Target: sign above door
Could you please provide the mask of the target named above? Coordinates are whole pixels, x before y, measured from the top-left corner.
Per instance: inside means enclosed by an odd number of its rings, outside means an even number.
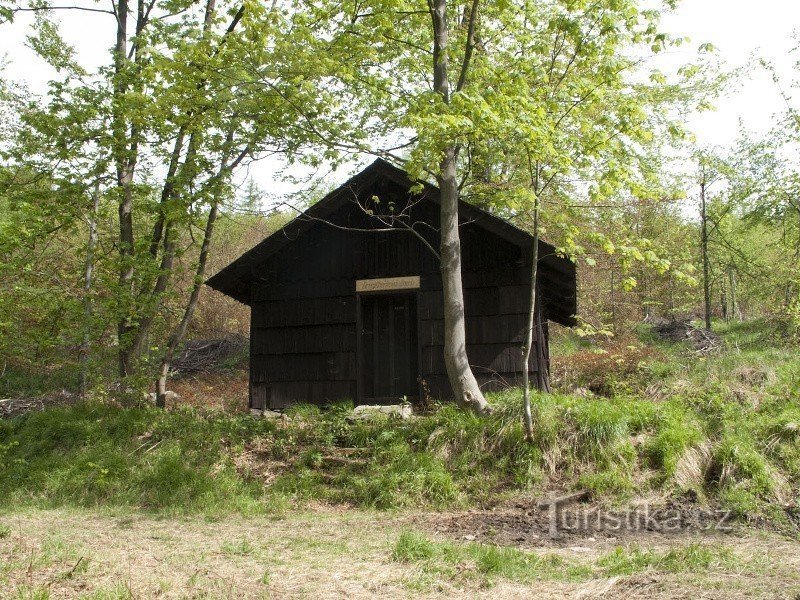
[[[381,278],[356,280],[356,292],[369,292],[420,289],[420,276],[406,276],[404,277]]]

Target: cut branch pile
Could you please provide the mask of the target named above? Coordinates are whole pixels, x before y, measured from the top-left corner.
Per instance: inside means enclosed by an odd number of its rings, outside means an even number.
[[[30,412],[42,411],[46,409],[73,403],[79,397],[64,390],[58,393],[26,398],[18,398],[0,399],[0,418],[11,418],[21,416]]]
[[[178,374],[191,374],[212,371],[217,369],[224,363],[238,357],[247,357],[249,345],[249,339],[240,335],[232,334],[220,339],[210,339],[192,340],[185,343],[181,352],[173,359],[172,370]]]
[[[717,334],[707,329],[694,326],[691,321],[685,320],[671,320],[657,323],[653,326],[653,330],[661,339],[675,343],[688,342],[698,354],[717,353],[723,348],[723,341]]]

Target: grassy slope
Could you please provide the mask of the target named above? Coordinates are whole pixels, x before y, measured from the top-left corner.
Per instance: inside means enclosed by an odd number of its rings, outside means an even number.
[[[0,507],[116,506],[137,507],[165,513],[254,513],[280,511],[293,504],[319,500],[378,508],[427,506],[437,508],[493,503],[511,497],[556,489],[592,489],[599,498],[614,502],[640,495],[681,495],[699,503],[719,503],[743,517],[760,516],[787,523],[783,506],[796,503],[800,477],[800,351],[777,340],[767,323],[748,323],[723,328],[728,350],[718,356],[700,358],[684,348],[650,344],[618,345],[605,352],[571,343],[571,355],[562,354],[556,367],[573,386],[586,382],[607,394],[603,398],[561,394],[535,397],[536,445],[525,444],[519,418],[519,393],[509,392],[493,396],[497,414],[484,420],[443,405],[435,414],[405,422],[348,423],[346,405],[321,412],[309,407],[295,407],[290,418],[278,423],[191,409],[164,411],[93,403],[47,411],[0,424]]]

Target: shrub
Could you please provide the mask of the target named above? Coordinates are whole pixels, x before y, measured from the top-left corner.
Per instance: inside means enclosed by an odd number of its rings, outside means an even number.
[[[621,387],[631,386],[634,376],[639,380],[636,385],[641,387],[643,374],[647,364],[663,359],[663,354],[653,347],[636,344],[631,345],[618,342],[612,342],[599,347],[579,351],[564,357],[555,356],[552,361],[552,371],[555,384],[566,390],[585,388],[598,395],[611,396]]]

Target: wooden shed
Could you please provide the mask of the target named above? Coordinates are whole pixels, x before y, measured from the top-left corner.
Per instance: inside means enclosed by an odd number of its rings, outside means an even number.
[[[439,189],[426,183],[420,190],[403,170],[379,159],[208,280],[208,285],[251,307],[250,344],[250,407],[279,409],[298,402],[322,404],[349,397],[359,404],[395,403],[401,398],[452,397],[443,359],[443,305],[439,264],[434,250],[438,251]],[[528,311],[532,236],[507,222],[463,201],[459,206],[468,357],[479,382],[486,390],[518,384],[523,369],[521,353]],[[536,348],[528,367],[533,381],[547,376],[549,365],[547,320],[572,326],[576,308],[575,265],[556,255],[552,245],[539,241],[540,305],[537,309]]]

